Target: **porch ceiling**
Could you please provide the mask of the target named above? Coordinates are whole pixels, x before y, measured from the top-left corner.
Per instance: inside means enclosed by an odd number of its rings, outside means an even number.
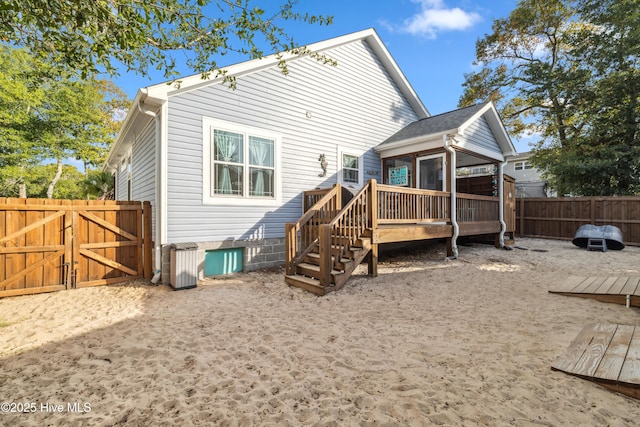
[[[481,165],[494,164],[496,160],[489,160],[483,157],[477,156],[467,152],[457,151],[456,156],[456,167],[469,167]]]

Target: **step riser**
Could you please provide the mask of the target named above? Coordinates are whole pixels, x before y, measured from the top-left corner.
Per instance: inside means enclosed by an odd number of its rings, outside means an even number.
[[[334,257],[332,257],[332,260],[335,270],[343,271],[347,269],[349,264],[353,262],[353,261],[346,258],[340,261],[336,262]],[[314,265],[319,266],[320,264],[319,256],[308,255],[304,258],[304,262],[310,264]]]
[[[300,288],[320,296],[325,295],[330,292],[330,288],[324,288],[318,285],[314,285],[305,281],[304,281],[292,276],[285,276],[285,281],[288,285]]]

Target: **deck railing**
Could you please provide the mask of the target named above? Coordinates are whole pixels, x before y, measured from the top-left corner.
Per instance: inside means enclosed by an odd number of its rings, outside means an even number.
[[[285,229],[285,258],[287,274],[293,274],[297,265],[310,251],[313,247],[313,244],[318,241],[320,225],[330,223],[340,210],[342,204],[341,197],[341,187],[337,183],[333,188],[322,190],[323,194],[305,213],[296,223],[287,223]],[[307,199],[306,194],[312,192],[305,192],[305,203]],[[316,194],[316,190],[312,191]]]
[[[427,222],[450,222],[450,208],[451,204],[450,193],[444,192],[377,184],[377,197],[378,201],[377,218],[379,224],[405,224]]]
[[[495,221],[499,220],[499,207],[500,199],[497,197],[485,196],[461,193],[457,193],[456,202],[456,209],[457,213],[456,218],[458,222],[472,222]]]
[[[339,261],[350,247],[354,245],[369,230],[375,229],[380,225],[434,223],[451,223],[451,195],[447,192],[418,189],[379,184],[375,180],[371,180],[341,211],[341,195],[342,189],[338,183],[332,188],[307,191],[303,195],[305,213],[297,222],[286,224],[286,264],[287,274],[293,274],[297,264],[312,250],[315,243],[319,243],[321,270],[325,276],[321,280],[322,286],[329,286],[332,258]],[[460,222],[472,222],[497,221],[499,217],[499,198],[461,193],[457,193],[456,219]]]
[[[319,188],[312,190],[308,190],[303,192],[303,211],[305,213],[319,201],[327,194],[333,190],[336,186],[332,187],[324,188]]]
[[[353,197],[331,222],[320,225],[319,246],[320,268],[321,273],[320,284],[325,287],[330,286],[334,260],[338,263],[345,255],[346,251],[357,245],[359,240],[368,229],[372,228],[372,217],[370,207],[374,205],[375,201],[370,199],[371,187],[376,185],[373,179]]]

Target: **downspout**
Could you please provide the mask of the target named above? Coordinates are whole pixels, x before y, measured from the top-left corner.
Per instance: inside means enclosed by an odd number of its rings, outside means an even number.
[[[163,214],[159,208],[161,205],[160,200],[162,193],[159,187],[159,183],[157,177],[160,172],[158,169],[160,162],[158,157],[156,160],[156,204],[155,208],[156,212],[156,231],[155,240],[156,244],[154,248],[154,270],[153,283],[157,283],[160,279],[160,274],[162,266],[162,262],[161,245],[157,244],[160,240],[160,229],[163,219],[164,221]],[[156,151],[156,155],[159,155],[158,143],[160,140],[160,121],[156,112],[143,108],[144,100],[140,99],[137,105],[139,111],[144,114],[153,118],[155,125]]]
[[[457,220],[456,180],[456,151],[451,147],[450,142],[454,139],[455,135],[443,135],[444,148],[451,154],[451,189],[450,193],[451,201],[451,220],[453,231],[452,242],[451,240],[453,254],[452,259],[457,259],[458,255],[457,239],[459,235],[459,228]]]
[[[506,161],[499,163],[498,170],[498,181],[499,203],[499,219],[501,226],[501,231],[499,237],[499,244],[501,248],[505,248],[504,240],[504,236],[506,232],[506,223],[504,219],[504,167],[508,161],[504,160]]]

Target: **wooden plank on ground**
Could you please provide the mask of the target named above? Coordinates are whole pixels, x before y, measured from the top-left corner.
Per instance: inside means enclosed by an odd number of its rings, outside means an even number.
[[[636,287],[634,292],[633,295],[640,296],[640,276],[630,276],[629,279],[628,283],[631,282],[636,284]]]
[[[605,277],[595,277],[594,279],[588,287],[584,289],[583,293],[590,293],[588,294],[596,293],[597,289],[604,283],[607,278]]]
[[[568,372],[572,372],[578,361],[579,361],[586,350],[592,335],[592,330],[595,325],[586,325],[569,346],[566,352],[557,359],[552,365],[552,369]]]
[[[592,336],[584,352],[576,364],[573,370],[574,374],[582,376],[594,376],[595,373],[617,329],[617,325],[613,325],[597,324],[592,329]]]
[[[616,281],[619,278],[615,277],[607,277],[603,282],[593,293],[598,294],[608,294],[610,289]]]
[[[571,276],[565,280],[559,283],[552,289],[549,291],[552,292],[557,293],[570,292],[586,279],[584,276]]]
[[[633,279],[631,276],[625,285],[625,286],[620,293],[620,294],[625,295],[634,295],[635,292],[638,286],[638,281]]]
[[[618,380],[622,382],[636,384],[640,384],[640,328],[636,327],[623,364]]]
[[[598,278],[596,277],[588,277],[571,291],[573,293],[585,293],[586,289],[588,289],[591,284]]]
[[[566,352],[552,365],[552,369],[558,370],[590,380],[610,390],[640,399],[640,327],[628,325],[614,325],[590,324],[585,327],[571,344]],[[615,331],[609,340],[611,331]],[[591,367],[598,365],[595,371]]]
[[[607,380],[617,381],[621,372],[630,344],[634,334],[635,327],[630,325],[618,325],[614,335],[594,375],[595,377]]]
[[[609,290],[610,295],[611,294],[620,294],[620,293],[626,284],[629,278],[627,277],[617,277],[615,282],[611,287]]]

